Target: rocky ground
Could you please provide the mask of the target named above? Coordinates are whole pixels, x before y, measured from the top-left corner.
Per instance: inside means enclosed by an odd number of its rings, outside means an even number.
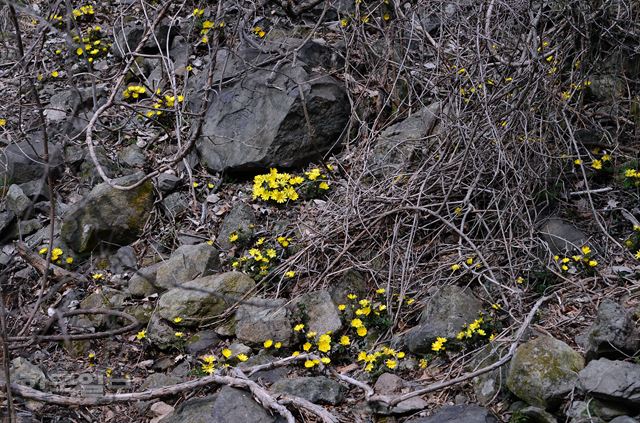
[[[486,2],[393,2],[377,1],[175,3],[99,2],[61,6],[39,2],[5,7],[0,24],[1,84],[6,99],[0,106],[0,262],[3,419],[24,422],[273,422],[280,421],[448,423],[501,422],[631,423],[640,420],[640,304],[639,113],[640,61],[637,6],[630,2]]]

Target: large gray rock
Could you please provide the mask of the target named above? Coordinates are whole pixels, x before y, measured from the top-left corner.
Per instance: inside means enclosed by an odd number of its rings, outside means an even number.
[[[29,210],[33,207],[33,203],[18,185],[13,184],[9,188],[6,195],[5,199],[8,210],[12,212],[16,215],[20,217],[24,217]]]
[[[239,201],[225,217],[220,227],[220,230],[216,239],[217,244],[224,250],[231,248],[234,244],[229,241],[230,234],[235,232],[242,236],[243,239],[249,239],[254,232],[253,228],[257,222],[252,207]]]
[[[525,343],[518,347],[511,361],[507,381],[507,385],[511,392],[528,403],[545,409],[557,405],[560,400],[575,387],[578,372],[584,367],[584,358],[564,342],[548,336],[542,336]]]
[[[633,354],[640,348],[640,335],[632,315],[619,304],[609,299],[605,299],[599,306],[596,318],[593,324],[587,331],[584,338],[586,345],[584,345],[587,352],[587,359],[599,357],[607,357],[611,358],[622,357],[626,354]]]
[[[442,288],[433,295],[423,311],[418,325],[405,335],[404,341],[409,350],[414,353],[426,353],[431,351],[431,344],[438,337],[452,338],[460,331],[463,325],[473,322],[477,317],[482,308],[482,303],[468,291],[454,285],[450,285]]]
[[[564,221],[559,218],[551,218],[542,225],[539,230],[542,239],[548,244],[550,249],[553,254],[566,254],[577,251],[588,242],[588,237],[582,231],[572,224]]]
[[[582,390],[594,397],[635,407],[640,406],[640,365],[622,361],[612,361],[603,357],[602,359],[591,361],[579,374],[579,380]]]
[[[310,72],[300,65],[284,64],[276,73],[270,68],[250,70],[238,83],[223,90],[214,100],[207,112],[201,135],[197,142],[197,148],[203,164],[212,172],[228,170],[246,170],[270,167],[290,167],[300,165],[329,151],[339,139],[350,117],[350,106],[343,86],[334,77]]]
[[[191,399],[183,403],[171,414],[160,421],[160,423],[209,423],[213,422],[220,423],[271,423],[276,421],[276,418],[270,415],[262,406],[255,402],[249,392],[229,387],[223,387],[216,395],[200,398]]]
[[[376,142],[369,159],[369,168],[376,177],[386,177],[410,172],[412,164],[420,163],[428,149],[429,144],[424,140],[434,129],[438,120],[438,115],[441,111],[442,106],[439,102],[423,108],[407,118],[391,126],[383,131]]]
[[[314,403],[320,403],[336,405],[343,401],[343,390],[341,385],[333,380],[323,376],[315,377],[300,377],[288,379],[283,379],[275,383],[271,387],[272,392],[283,393],[300,397]]]
[[[153,313],[150,318],[149,322],[146,329],[146,339],[153,345],[162,350],[168,350],[178,345],[182,341],[175,336],[176,330],[165,320],[157,313]]]
[[[113,188],[106,183],[99,184],[79,202],[73,205],[64,217],[61,229],[61,236],[65,243],[76,252],[81,254],[90,252],[101,242],[118,245],[126,245],[137,239],[145,224],[148,216],[153,206],[153,186],[150,180],[136,188],[126,191]],[[141,173],[117,179],[113,182],[124,185],[132,184],[140,179]]]
[[[41,369],[23,357],[15,357],[11,362],[10,371],[12,382],[30,387],[35,389],[46,390],[48,383],[47,377]]]
[[[420,418],[414,418],[407,421],[407,423],[499,423],[499,420],[488,410],[476,405],[455,405],[442,407],[431,416]]]
[[[255,281],[243,273],[235,272],[229,272],[221,274],[198,278],[166,292],[159,299],[157,312],[163,319],[172,320],[178,316],[184,318],[182,325],[198,325],[201,321],[211,319],[225,311],[227,307],[234,304],[255,287]]]
[[[8,145],[0,155],[0,186],[7,186],[13,184],[20,184],[34,180],[46,178],[45,171],[46,166],[43,160],[44,148],[44,142],[37,137],[39,136],[35,136],[31,139]],[[63,165],[62,151],[58,145],[49,142],[49,172],[55,176],[59,174]]]
[[[155,280],[155,286],[164,289],[169,289],[175,287],[199,277],[208,276],[213,274],[220,269],[219,253],[216,248],[205,243],[194,245],[185,245],[180,247],[174,251],[169,259],[158,267]]]
[[[293,306],[298,308],[305,313],[307,320],[307,329],[318,333],[319,334],[324,334],[328,332],[336,332],[342,328],[342,324],[338,308],[334,303],[328,291],[321,290],[301,295],[293,302]]]
[[[610,421],[609,423],[638,423],[638,420],[635,419],[628,416],[619,416]]]
[[[74,138],[84,131],[96,108],[101,106],[106,100],[106,92],[104,84],[98,84],[94,92],[93,87],[62,90],[52,95],[44,112],[48,123],[50,133],[57,139],[65,140]],[[94,99],[97,101],[94,107]]]
[[[285,306],[287,300],[279,299],[269,299],[251,298],[247,303],[240,306],[236,313],[236,324],[235,333],[237,338],[244,342],[256,344],[260,344],[269,338],[275,342],[281,342],[285,346],[289,346],[292,333],[292,324],[290,320],[289,312]]]

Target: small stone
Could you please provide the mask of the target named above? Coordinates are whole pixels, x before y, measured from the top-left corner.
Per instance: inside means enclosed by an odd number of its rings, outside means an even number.
[[[157,176],[156,180],[156,184],[159,191],[165,195],[175,190],[179,186],[181,182],[181,178],[173,174],[167,173],[162,173]]]
[[[293,303],[293,307],[297,307],[298,309],[306,314],[308,330],[316,332],[319,334],[324,334],[328,332],[337,332],[342,328],[342,324],[338,308],[334,303],[328,291],[322,290],[304,294],[297,298]]]
[[[220,227],[220,230],[216,239],[217,244],[223,249],[229,249],[235,244],[229,241],[229,236],[234,232],[239,234],[243,238],[247,239],[251,237],[254,231],[253,227],[256,223],[255,215],[252,208],[246,204],[241,202],[236,204],[233,208],[225,217]]]
[[[324,376],[319,376],[315,377],[302,377],[287,379],[283,379],[275,383],[270,388],[274,392],[289,394],[303,398],[313,403],[318,403],[336,405],[343,401],[343,387],[338,383]]]
[[[445,406],[436,411],[434,414],[429,417],[423,417],[409,419],[406,423],[499,423],[499,420],[488,410],[477,405],[463,405]]]
[[[599,357],[605,357],[612,358],[623,357],[628,354],[633,354],[640,348],[640,335],[637,329],[631,313],[627,311],[619,304],[609,299],[605,299],[599,306],[596,318],[592,326],[587,330],[585,338],[586,342],[585,348],[587,352],[587,359]]]
[[[540,233],[543,240],[548,244],[550,249],[553,254],[568,254],[579,250],[583,246],[588,244],[588,237],[579,229],[572,224],[566,222],[559,218],[551,218],[542,225],[540,229]]]
[[[421,314],[419,324],[406,335],[404,341],[410,351],[417,354],[431,353],[431,344],[437,337],[454,338],[464,325],[472,322],[477,319],[482,308],[482,303],[468,291],[454,285],[450,285],[442,288],[432,296]]]
[[[186,349],[189,354],[196,355],[211,349],[220,343],[221,340],[213,330],[204,330],[196,333],[190,336],[187,340],[185,344]]]
[[[129,294],[135,298],[145,298],[159,291],[159,288],[155,285],[157,270],[163,263],[156,263],[136,271],[129,281],[128,290]]]
[[[221,274],[198,278],[168,291],[161,296],[158,302],[157,314],[170,321],[179,316],[183,318],[182,325],[199,325],[204,320],[214,319],[219,314],[225,311],[229,305],[235,304],[249,291],[255,287],[255,281],[245,274],[237,272],[229,272]]]
[[[219,270],[220,266],[219,253],[216,248],[205,243],[194,245],[184,245],[175,250],[172,254],[169,260],[163,263],[159,266],[156,274],[155,285],[163,289],[168,289],[179,286],[184,283],[192,280],[197,277],[209,276]]]
[[[41,390],[43,391],[47,389],[48,383],[47,377],[41,369],[23,357],[15,357],[11,362],[10,370],[11,378],[11,382],[27,386],[31,388]]]
[[[7,209],[12,212],[19,217],[23,217],[27,215],[29,210],[34,206],[32,202],[19,186],[14,184],[10,186],[6,194],[5,198]]]
[[[236,327],[235,333],[237,338],[242,341],[254,344],[262,344],[265,340],[270,339],[276,342],[282,342],[283,346],[289,346],[290,340],[292,333],[292,324],[289,316],[289,312],[285,306],[287,300],[281,299],[269,299],[251,298],[247,303],[239,306],[236,315]]]
[[[383,373],[378,378],[374,386],[375,393],[392,396],[408,392],[416,387],[407,381],[392,373]],[[403,414],[424,409],[428,405],[426,401],[419,397],[414,397],[401,402],[397,404],[390,409],[382,408],[375,411],[379,414]]]

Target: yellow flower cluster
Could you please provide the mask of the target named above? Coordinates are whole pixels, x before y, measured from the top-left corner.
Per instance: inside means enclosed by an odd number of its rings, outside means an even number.
[[[253,34],[260,38],[264,38],[266,36],[266,32],[265,31],[262,27],[258,26],[255,26],[252,30]]]
[[[437,352],[443,351],[445,350],[445,346],[444,346],[447,341],[447,338],[443,337],[437,337],[435,341],[432,343],[431,348],[432,351]]]
[[[483,316],[478,318],[469,324],[464,326],[462,330],[456,335],[456,340],[462,340],[471,338],[476,334],[480,336],[486,336],[487,334],[486,332],[481,326],[484,322]],[[501,308],[500,306],[496,304],[497,307],[493,307],[497,310]]]
[[[176,101],[181,104],[184,100],[184,96],[180,95],[162,95],[160,88],[155,91],[156,98],[152,106],[153,110],[150,110],[145,113],[146,118],[152,118],[155,116],[159,116],[163,114],[163,110],[174,108]],[[194,187],[196,187],[200,184],[194,183]]]
[[[192,16],[197,17],[201,17],[204,13],[204,9],[194,8],[193,13],[192,11]]]
[[[383,346],[371,354],[364,351],[359,352],[357,359],[358,362],[362,362],[364,366],[364,370],[369,373],[374,371],[379,366],[385,367],[387,369],[392,370],[396,369],[399,363],[399,360],[404,359],[406,355],[404,352],[395,350],[385,346]]]
[[[97,58],[106,57],[112,44],[107,41],[103,36],[101,27],[96,25],[87,29],[87,36],[80,34],[83,36],[77,35],[73,37],[74,42],[78,43],[82,43],[82,46],[77,48],[76,51],[77,56],[81,56],[85,53],[88,57],[87,59],[90,64]],[[56,50],[56,54],[62,54],[62,49]]]
[[[126,88],[122,94],[124,99],[137,99],[142,96],[146,94],[147,90],[144,86],[132,85]]]
[[[261,237],[254,243],[253,247],[249,249],[247,253],[231,263],[232,269],[241,270],[249,274],[257,280],[267,275],[271,267],[275,264],[287,254],[286,247],[290,245],[291,239],[286,237],[277,237],[277,243],[266,243],[265,237]],[[238,242],[241,236],[236,232],[232,232],[229,237],[230,242]],[[284,273],[285,278],[293,278],[295,275],[295,271],[289,270]]]
[[[581,249],[581,254],[572,255],[571,257],[562,257],[558,255],[554,255],[554,259],[559,265],[561,270],[565,272],[571,271],[574,272],[577,270],[576,266],[580,265],[586,268],[595,268],[598,264],[597,260],[596,260],[591,257],[592,249],[588,246],[583,246]]]
[[[51,252],[51,262],[57,264],[62,264],[62,258],[64,254],[63,249],[56,247]],[[48,251],[48,247],[43,247],[37,252],[41,255],[46,255]],[[74,260],[72,256],[67,256],[64,261],[67,264],[72,264]]]
[[[217,24],[213,21],[205,20],[202,24],[202,28],[200,32],[201,37],[202,36],[201,40],[204,44],[208,43],[208,39],[207,35],[212,29],[216,29],[217,28],[221,30],[225,27],[225,23],[226,22],[222,21]]]
[[[222,363],[221,362],[222,367],[228,367],[232,364],[236,364],[240,362],[244,362],[248,360],[249,357],[245,354],[234,354],[233,351],[227,348],[225,348],[220,351]],[[218,358],[212,354],[208,354],[200,357],[201,363],[200,371],[205,374],[211,375],[215,372],[216,368],[216,362],[218,362]]]
[[[640,186],[640,170],[631,168],[627,168],[624,172],[624,177],[627,178],[627,181],[635,186]]]
[[[321,363],[326,364],[332,363],[329,355],[332,349],[332,333],[328,332],[319,336],[315,331],[304,332],[305,326],[303,323],[299,323],[294,326],[293,330],[299,333],[302,338],[305,342],[301,344],[300,348],[305,353],[317,352],[322,356],[318,359],[312,359],[306,360],[304,364],[306,368],[311,368]],[[338,344],[344,346],[350,345],[350,341],[348,337],[342,336]],[[301,351],[297,350],[292,353],[293,357],[300,355]],[[265,348],[266,348],[267,342],[272,340],[265,341]],[[316,351],[313,351],[314,343]]]
[[[73,9],[72,12],[74,19],[87,18],[92,18],[95,13],[94,9],[92,5],[83,5],[76,9]]]
[[[298,199],[299,195],[295,188],[304,182],[303,178],[299,176],[294,176],[288,173],[280,173],[276,168],[271,168],[268,174],[257,175],[254,177],[253,192],[253,198],[256,199],[258,198],[264,201],[272,200],[278,203],[284,203],[289,200],[294,201]]]

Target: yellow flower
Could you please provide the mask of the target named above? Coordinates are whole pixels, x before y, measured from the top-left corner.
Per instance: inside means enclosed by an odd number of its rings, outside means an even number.
[[[438,337],[437,336],[436,341],[433,342],[431,347],[432,351],[438,352],[443,350],[445,349],[444,345],[447,341],[447,338],[442,337]]]
[[[245,354],[238,354],[237,357],[239,361],[244,362],[248,360],[248,356]]]
[[[383,311],[387,309],[387,306],[383,304],[382,304],[378,306],[378,310],[381,311]]]
[[[331,338],[328,334],[324,334],[319,337],[318,344],[318,350],[324,353],[326,353],[330,351],[331,347]]]
[[[104,278],[104,275],[101,273],[95,273],[92,275],[92,279],[95,280],[100,280]]]
[[[367,330],[364,326],[361,326],[357,328],[357,332],[358,336],[362,337],[366,336],[368,331]]]
[[[281,236],[277,238],[278,243],[283,247],[286,248],[290,243],[290,239],[283,236]]]
[[[524,278],[520,276],[516,278],[516,283],[521,284],[524,282]]]
[[[306,352],[307,352],[311,349],[312,345],[311,343],[307,342],[303,344],[302,349]]]
[[[274,348],[276,349],[280,349],[282,347],[282,343],[281,342],[277,342],[274,344]]]
[[[575,159],[574,162],[575,165],[579,165],[583,164],[583,161],[580,159]]]
[[[342,335],[340,339],[340,344],[344,346],[347,346],[351,344],[349,337],[345,335]]]
[[[369,372],[373,372],[372,371],[374,367],[372,363],[370,363],[365,366],[365,371]]]
[[[146,330],[141,330],[136,334],[136,338],[137,340],[141,340],[145,338],[146,336]]]
[[[482,336],[486,336],[486,332],[483,329],[479,329],[475,332],[479,335]]]
[[[356,295],[352,293],[351,293],[347,295],[347,298],[351,300],[353,300],[357,299],[357,295]]]
[[[357,328],[361,327],[363,326],[363,322],[360,319],[356,318],[352,320],[351,325],[352,327]]]
[[[330,187],[327,182],[321,182],[318,186],[318,188],[324,190],[328,190]]]
[[[231,353],[233,352],[229,349],[226,348],[222,350],[221,353],[227,359],[231,357],[233,353]]]
[[[415,299],[411,298],[407,300],[407,304],[410,305],[412,305],[415,301]]]
[[[83,49],[81,48],[77,48],[76,53],[79,57],[80,56],[83,54]]]
[[[59,76],[59,72],[57,71],[53,71],[51,74],[52,77],[57,78]]]
[[[292,354],[293,357],[296,357],[300,355],[300,352],[298,351],[294,351]]]
[[[92,352],[88,354],[88,358],[91,360],[93,360],[95,357],[95,353]]]
[[[343,28],[347,26],[348,24],[348,20],[344,18],[340,20],[340,24]]]
[[[602,169],[602,162],[603,161],[595,159],[597,160],[593,160],[592,164],[591,165],[594,169],[598,170]]]
[[[234,242],[238,240],[239,236],[236,232],[232,232],[229,236],[229,238],[228,238],[230,242]]]
[[[357,357],[357,361],[365,361],[367,357],[367,353],[363,351],[359,352],[359,353]]]
[[[0,118],[0,127],[2,127],[6,125],[7,121],[6,119],[2,118]]]
[[[397,356],[397,358],[401,359],[405,357],[405,353],[401,351],[399,352],[398,352],[396,356]]]
[[[323,357],[319,360],[324,364],[329,364],[331,361],[332,360],[328,357]]]
[[[391,369],[395,369],[397,366],[397,361],[392,359],[387,359],[385,363],[388,368]]]
[[[174,334],[177,338],[181,338],[184,337],[184,333],[179,331],[180,332],[175,332],[175,334]]]
[[[604,154],[601,159],[603,162],[610,161],[611,161],[612,156],[608,154]]]
[[[639,260],[640,260],[640,250],[638,250],[635,255],[635,258]]]
[[[451,266],[451,270],[454,271],[456,271],[460,269],[462,267],[458,264],[454,264]]]
[[[292,271],[288,271],[285,273],[285,277],[289,278],[293,278],[295,275],[295,271],[291,270]]]
[[[467,265],[471,265],[473,264],[473,260],[475,260],[471,257],[467,259],[466,262]]]
[[[40,249],[38,253],[41,255],[43,255],[47,253],[48,252],[48,248],[46,247],[44,247]]]
[[[380,288],[375,291],[377,295],[378,294],[384,294],[386,292],[385,288]]]
[[[496,337],[496,336],[495,334],[491,334],[489,338],[489,341],[493,341]]]
[[[592,267],[596,267],[598,263],[596,260],[590,260],[588,263],[589,266]]]
[[[197,182],[193,182],[192,185],[195,189],[196,188],[199,186],[199,183]]]
[[[264,348],[269,348],[273,345],[273,341],[274,340],[269,339],[265,340],[263,344]]]
[[[301,323],[296,325],[295,325],[293,329],[294,329],[294,331],[298,332],[302,330],[303,328],[304,330],[305,325]]]
[[[582,253],[585,255],[587,255],[591,253],[591,251],[590,247],[586,246],[583,246],[581,249]]]
[[[315,366],[315,362],[311,360],[306,360],[304,364],[305,367],[307,368],[311,368]]]
[[[314,331],[311,331],[307,333],[307,338],[313,338],[318,334]]]
[[[344,304],[339,304],[338,306],[338,310],[343,311],[346,309],[346,305]]]
[[[425,358],[420,359],[420,360],[418,365],[420,369],[426,369],[428,365],[428,362]]]
[[[74,260],[73,257],[67,257],[66,260],[65,260],[67,264],[72,264]]]
[[[305,174],[309,180],[314,181],[319,177],[321,176],[320,170],[319,168],[315,168],[310,171],[306,172],[305,173]]]

